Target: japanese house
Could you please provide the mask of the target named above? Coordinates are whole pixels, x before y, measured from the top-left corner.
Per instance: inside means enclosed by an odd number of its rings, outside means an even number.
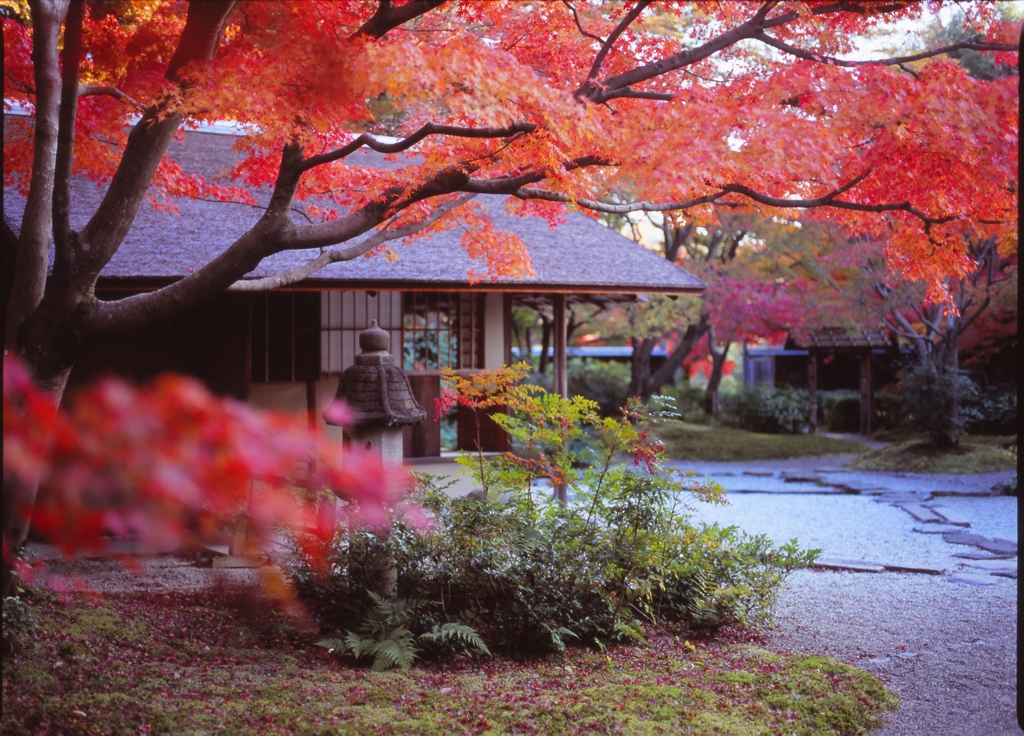
[[[440,436],[432,408],[442,366],[467,371],[496,367],[512,361],[511,314],[514,305],[549,304],[556,316],[554,361],[556,386],[565,391],[565,310],[574,303],[634,300],[639,294],[683,294],[703,291],[704,284],[694,276],[578,211],[566,213],[564,223],[551,227],[545,219],[504,214],[505,197],[481,196],[475,199],[489,211],[497,228],[519,235],[529,250],[536,275],[520,280],[470,281],[468,270],[484,271],[483,264],[470,259],[460,245],[461,229],[422,237],[406,247],[392,242],[397,262],[378,256],[333,264],[286,289],[257,293],[228,293],[168,323],[97,344],[74,365],[67,392],[112,372],[141,382],[167,370],[197,376],[215,393],[248,401],[261,408],[308,413],[326,433],[339,431],[323,423],[322,411],[335,395],[340,373],[354,362],[358,333],[374,319],[391,334],[391,352],[409,375],[416,396],[429,413],[424,426],[406,429],[406,457],[431,457],[440,454]],[[122,246],[104,270],[96,287],[99,298],[115,299],[166,285],[201,267],[257,221],[261,210],[243,204],[175,199],[176,212],[144,206]],[[172,144],[171,155],[188,172],[215,179],[237,160],[233,135],[222,132],[191,132],[185,141]],[[81,228],[100,202],[104,190],[81,178],[72,187],[72,227]],[[266,277],[307,262],[317,251],[298,251],[274,255],[248,276]],[[20,224],[24,197],[4,189],[5,217],[16,232]],[[375,154],[354,154],[362,165],[389,165]],[[498,449],[504,437],[487,437],[489,448]]]

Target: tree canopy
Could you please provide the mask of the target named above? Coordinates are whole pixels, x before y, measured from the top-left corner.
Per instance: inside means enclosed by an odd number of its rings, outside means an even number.
[[[564,205],[598,212],[677,211],[708,225],[724,210],[786,211],[810,207],[856,234],[886,235],[888,261],[906,277],[924,280],[932,298],[944,298],[946,279],[973,269],[967,242],[993,238],[1003,252],[1016,247],[1018,92],[1015,78],[976,79],[943,54],[963,49],[992,55],[998,64],[1016,64],[1019,33],[988,4],[967,6],[974,37],[882,59],[866,57],[858,42],[894,22],[920,20],[942,3],[776,2],[479,3],[438,0],[262,3],[158,1],[128,3],[32,0],[28,14],[11,11],[4,19],[5,99],[29,108],[33,123],[5,131],[5,184],[24,191],[28,203],[19,229],[5,228],[6,257],[16,250],[15,278],[7,299],[6,343],[22,354],[37,379],[59,392],[68,370],[85,346],[109,334],[165,318],[236,284],[264,258],[287,249],[313,249],[310,265],[360,256],[389,238],[447,226],[449,210],[460,210],[467,248],[488,257],[488,275],[526,273],[530,267],[520,243],[491,226],[469,197],[481,193],[512,195],[510,209],[556,218]],[[200,197],[253,204],[254,186],[273,191],[264,214],[252,229],[186,278],[165,288],[112,303],[91,297],[97,277],[118,248],[145,198]],[[248,134],[237,143],[246,155],[223,181],[189,175],[166,153],[170,142],[198,123],[236,120]],[[73,232],[68,220],[70,176],[88,176],[109,189],[83,229]],[[347,164],[347,156],[365,147],[400,159],[396,168],[383,171]],[[609,192],[633,192],[634,201],[607,204]],[[51,238],[55,246],[52,271],[46,270]],[[292,217],[297,205],[309,219]]]

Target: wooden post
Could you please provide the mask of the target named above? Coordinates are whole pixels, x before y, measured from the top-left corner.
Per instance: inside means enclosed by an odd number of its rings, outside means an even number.
[[[512,356],[513,330],[512,307],[512,294],[507,292],[503,294],[503,361],[505,365],[511,365],[513,361]],[[529,360],[531,356],[520,356],[520,360]]]
[[[553,360],[553,392],[561,396],[566,397],[568,393],[567,382],[567,342],[566,319],[566,297],[564,293],[553,295],[553,329],[554,333]]]
[[[818,422],[817,418],[818,410],[817,383],[817,355],[815,351],[810,350],[808,364],[809,392],[809,396],[811,408],[810,425],[810,432],[815,434],[818,430]]]
[[[567,380],[567,342],[566,319],[566,297],[564,293],[553,295],[554,334],[553,367],[553,392],[563,397],[567,397],[568,393]],[[563,506],[567,504],[567,484],[561,483],[554,486],[554,499]]]
[[[859,430],[861,435],[870,436],[872,430],[873,400],[871,366],[871,348],[865,350],[860,359],[860,425]]]

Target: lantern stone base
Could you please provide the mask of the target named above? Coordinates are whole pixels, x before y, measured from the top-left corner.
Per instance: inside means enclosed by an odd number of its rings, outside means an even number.
[[[350,440],[352,446],[367,450],[371,450],[378,453],[384,463],[400,465],[403,461],[403,436],[401,426],[388,428],[378,427],[370,427],[359,429],[345,428],[345,437]]]

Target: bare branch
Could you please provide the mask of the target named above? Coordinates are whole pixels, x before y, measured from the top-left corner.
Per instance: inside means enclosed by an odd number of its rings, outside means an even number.
[[[763,32],[758,32],[751,37],[797,58],[840,67],[857,67],[878,65],[883,66],[898,66],[963,49],[970,49],[980,51],[1019,51],[1019,45],[1007,44],[983,43],[965,41],[906,56],[869,60],[843,60],[833,57],[821,55],[801,49],[779,40]]]
[[[78,87],[78,97],[95,96],[109,96],[119,101],[126,101],[135,108],[142,109],[142,104],[116,87],[107,85],[83,85]]]
[[[43,296],[46,275],[49,244],[52,233],[54,170],[58,147],[60,95],[61,82],[59,66],[58,40],[61,26],[68,9],[68,0],[36,0],[31,6],[33,29],[32,61],[36,87],[33,160],[27,201],[20,229],[15,279],[6,315],[5,347],[16,347],[20,326],[38,305]]]
[[[698,205],[713,202],[727,193],[722,191],[689,200],[663,203],[657,203],[646,201],[633,202],[620,204],[611,204],[585,198],[574,199],[564,193],[537,189],[529,189],[524,187],[510,193],[520,199],[537,199],[555,202],[572,203],[584,208],[603,213],[623,215],[632,212],[642,211],[651,212],[661,212],[688,209]]]
[[[372,236],[352,246],[326,251],[299,267],[282,272],[269,277],[251,280],[240,280],[227,289],[234,292],[260,292],[282,287],[305,279],[331,263],[351,260],[368,252],[382,243],[403,238],[421,231],[434,223],[448,213],[477,196],[473,194],[468,194],[438,207],[423,221],[391,230],[386,229],[379,231]]]
[[[65,23],[64,44],[61,62],[61,103],[58,121],[58,136],[54,175],[53,208],[53,234],[56,251],[55,258],[55,275],[66,276],[71,256],[69,252],[70,219],[70,189],[77,107],[78,83],[82,45],[82,34],[85,6],[84,0],[71,0]]]
[[[594,34],[589,33],[582,28],[579,16],[574,6],[567,1],[569,0],[562,0],[562,2],[572,13],[577,27],[581,35],[596,41],[602,44],[606,44],[606,40]]]
[[[587,75],[587,81],[579,92],[585,92],[586,85],[595,83],[597,75],[616,41],[629,26],[653,0],[640,0],[626,15],[603,43]]]
[[[614,99],[623,98],[649,99],[663,101],[670,101],[674,99],[674,95],[670,93],[664,93],[644,91],[637,91],[630,88],[626,87],[607,94],[604,97],[605,101]]]
[[[355,32],[352,37],[382,38],[387,33],[401,25],[442,5],[447,0],[412,0],[401,6],[396,7],[391,0],[380,0],[375,14]]]
[[[805,209],[817,207],[831,207],[856,211],[877,213],[897,211],[905,211],[922,221],[927,226],[953,221],[954,216],[929,217],[908,202],[876,204],[865,204],[836,199],[836,197],[863,179],[867,174],[858,177],[852,182],[824,196],[811,199],[790,199],[774,197],[764,194],[743,185],[729,184],[722,187],[724,191],[743,195],[759,203],[782,208],[790,208]]]
[[[696,63],[747,38],[752,38],[766,29],[781,26],[796,20],[799,16],[794,10],[768,19],[768,13],[778,4],[773,1],[763,4],[751,19],[695,48],[683,50],[673,55],[610,77],[601,82],[592,82],[584,95],[594,102],[602,103],[623,89]],[[881,15],[904,9],[908,4],[903,2],[884,4],[838,2],[814,7],[810,10],[815,16],[843,12],[868,16]]]
[[[537,128],[536,124],[521,122],[501,128],[474,128],[446,125],[439,125],[431,122],[424,125],[418,130],[405,138],[394,143],[386,143],[367,133],[362,134],[345,146],[330,152],[309,157],[302,162],[300,171],[305,171],[314,167],[342,159],[364,146],[381,153],[396,153],[406,150],[430,135],[443,135],[467,138],[503,138],[518,134],[534,132]]]

